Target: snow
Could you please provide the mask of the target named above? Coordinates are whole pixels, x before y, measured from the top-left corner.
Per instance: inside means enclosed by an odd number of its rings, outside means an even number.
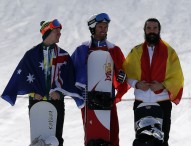
[[[181,146],[179,145],[189,146],[191,142],[191,126],[190,122],[191,118],[191,114],[190,110],[191,104],[191,84],[190,67],[191,61],[189,57],[191,54],[190,48],[191,20],[191,1],[185,0],[112,0],[56,0],[52,1],[36,0],[1,0],[0,11],[0,30],[1,28],[0,43],[1,54],[0,63],[0,94],[2,93],[14,70],[24,53],[35,45],[41,42],[40,23],[43,20],[51,20],[56,18],[63,24],[62,35],[58,45],[72,54],[76,47],[85,41],[90,39],[90,34],[86,22],[91,15],[96,13],[105,12],[109,14],[111,19],[108,35],[108,40],[119,45],[126,57],[132,47],[144,41],[143,30],[144,21],[152,16],[158,18],[162,26],[161,37],[173,47],[177,52],[180,59],[185,79],[185,84],[182,102],[177,106],[173,104],[172,117],[172,123],[169,144],[175,146]],[[0,146],[25,146],[30,144],[30,135],[28,111],[28,98],[19,96],[15,106],[12,106],[4,100],[0,99]],[[63,135],[65,141],[64,145],[70,146],[83,145],[83,140],[84,136],[80,110],[76,106],[72,99],[65,100],[66,107],[66,111]],[[123,101],[117,105],[120,125],[120,146],[131,145],[134,139],[133,118],[133,91],[132,89],[122,98],[131,100]]]

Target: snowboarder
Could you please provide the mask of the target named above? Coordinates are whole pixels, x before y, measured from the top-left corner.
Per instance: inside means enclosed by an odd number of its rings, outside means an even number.
[[[28,51],[27,51],[15,70],[9,82],[2,95],[2,98],[9,102],[10,104],[14,105],[16,100],[17,95],[29,94],[29,110],[36,103],[43,100],[52,103],[56,107],[57,111],[56,137],[59,142],[59,146],[63,146],[63,140],[62,135],[64,119],[65,112],[64,103],[64,99],[65,95],[73,97],[79,107],[83,107],[84,101],[80,95],[78,94],[78,90],[75,86],[75,82],[74,67],[71,58],[67,52],[56,45],[59,41],[61,34],[62,25],[60,23],[56,18],[55,20],[44,22],[46,21],[41,21],[41,27],[40,31],[42,35],[43,42],[37,45]]]
[[[86,92],[88,83],[87,82],[87,59],[90,53],[98,50],[107,51],[108,51],[112,58],[114,63],[114,71],[112,97],[116,99],[114,101],[112,104],[111,114],[110,133],[110,138],[112,145],[113,146],[119,146],[119,132],[118,117],[117,112],[116,105],[120,100],[121,102],[121,97],[126,93],[128,88],[127,83],[128,82],[124,82],[126,78],[125,74],[123,71],[122,65],[125,59],[123,54],[119,47],[114,44],[113,44],[107,40],[107,36],[108,28],[110,21],[110,20],[109,16],[105,13],[99,13],[101,14],[96,14],[91,17],[88,21],[88,26],[91,33],[91,40],[83,43],[82,45],[78,46],[72,55],[72,59],[74,63],[76,75],[76,86],[80,89],[83,94],[85,99],[87,93]],[[84,122],[86,117],[84,116],[85,108],[83,108],[82,111],[83,122]],[[118,91],[115,97],[115,89]],[[99,142],[103,140],[98,140]],[[97,59],[99,60],[99,56]],[[104,141],[103,144],[105,144]]]
[[[155,18],[149,18],[145,23],[144,28],[145,38],[145,42],[133,48],[130,53],[129,53],[123,66],[126,74],[128,78],[128,82],[130,86],[134,88],[135,99],[134,106],[134,111],[140,103],[145,102],[151,102],[159,104],[163,111],[163,123],[162,130],[164,133],[164,141],[163,146],[168,146],[168,142],[171,123],[171,115],[172,105],[171,101],[177,104],[180,102],[182,96],[184,79],[179,59],[174,49],[168,44],[160,38],[161,26],[159,21]]]

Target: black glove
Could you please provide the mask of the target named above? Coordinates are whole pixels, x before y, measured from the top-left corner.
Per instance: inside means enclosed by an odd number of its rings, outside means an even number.
[[[123,70],[120,70],[117,76],[117,81],[120,83],[124,83],[124,82],[126,79],[126,75]]]

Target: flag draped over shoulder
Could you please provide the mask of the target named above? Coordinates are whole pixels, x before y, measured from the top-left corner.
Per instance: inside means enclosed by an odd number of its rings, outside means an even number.
[[[78,47],[72,55],[72,59],[74,63],[76,75],[76,86],[80,88],[85,88],[87,84],[87,63],[88,53],[91,42],[87,42]],[[116,75],[117,75],[119,70],[122,69],[123,62],[125,61],[123,54],[120,49],[116,46],[107,41],[106,41],[108,49],[109,52],[114,62],[115,68],[114,78],[113,83],[114,87],[117,91],[116,98],[116,102],[122,101],[121,100],[122,96],[127,92],[128,88],[128,84],[125,82],[122,84],[118,83],[116,79]]]
[[[124,83],[120,83],[117,81],[117,77],[119,70],[122,70],[120,69],[124,70],[123,65],[123,64],[125,60],[125,58],[119,47],[115,46],[114,48],[110,48],[109,51],[110,54],[114,62],[115,70],[114,78],[113,83],[114,86],[117,91],[116,97],[115,101],[116,103],[121,101],[122,96],[127,92],[130,87],[128,85],[126,81]]]
[[[73,53],[71,57],[73,61],[75,69],[76,81],[75,85],[79,88],[86,88],[87,82],[87,63],[88,53],[89,47],[86,45],[82,45],[78,47]]]
[[[35,93],[39,94],[44,97],[46,94],[45,77],[44,73],[43,50],[42,44],[40,44],[26,52],[24,56],[19,63],[15,70],[4,91],[1,96],[12,105],[14,105],[15,104],[17,95],[22,95],[31,93]],[[75,86],[75,77],[73,64],[71,59],[68,53],[65,51],[56,46],[55,48],[56,54],[57,55],[53,58],[52,65],[51,89],[50,92],[56,91],[60,91],[61,92],[65,95],[67,96],[71,96],[75,101],[78,106],[79,107],[83,106],[84,102],[83,98],[78,94],[78,90]]]
[[[156,81],[161,82],[169,93],[170,100],[177,104],[180,102],[182,96],[183,90],[184,79],[179,59],[174,49],[169,45],[161,39],[160,41],[155,47],[151,65],[150,64],[149,56],[148,53],[147,44],[146,42],[133,48],[129,54],[128,55],[123,65],[128,78],[138,80],[138,81],[143,80],[149,82]]]

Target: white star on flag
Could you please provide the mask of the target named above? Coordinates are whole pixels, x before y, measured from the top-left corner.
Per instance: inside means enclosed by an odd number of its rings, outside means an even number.
[[[21,74],[22,70],[20,68],[18,71],[17,69],[17,74]]]
[[[30,84],[31,83],[33,82],[35,78],[34,79],[34,75],[31,75],[29,72],[29,75],[27,76],[27,80]]]
[[[38,67],[42,68],[43,71],[44,69],[44,63],[43,62],[39,62],[40,64],[40,66]]]

